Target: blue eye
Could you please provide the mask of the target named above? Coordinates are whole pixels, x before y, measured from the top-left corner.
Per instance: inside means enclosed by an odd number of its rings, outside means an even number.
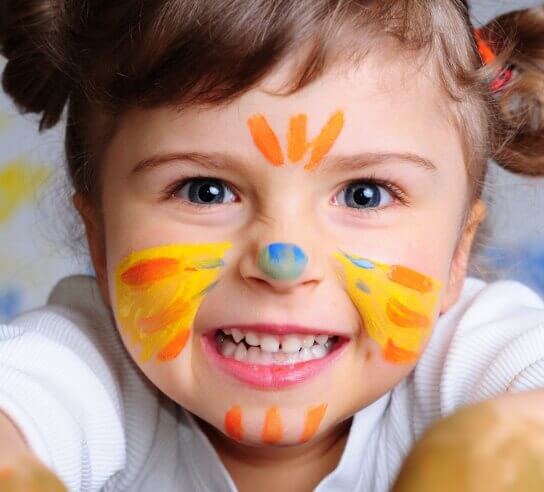
[[[372,182],[365,182],[361,181],[352,183],[343,189],[337,196],[337,204],[352,208],[365,209],[380,208],[390,204],[393,200],[391,193],[387,191],[384,187]]]
[[[173,195],[174,196],[198,205],[212,205],[225,203],[235,201],[236,197],[229,187],[221,180],[209,178],[198,178],[186,181]]]

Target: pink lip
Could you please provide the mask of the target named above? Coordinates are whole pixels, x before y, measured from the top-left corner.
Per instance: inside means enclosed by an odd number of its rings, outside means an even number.
[[[215,339],[216,329],[201,335],[201,345],[203,352],[215,367],[245,384],[260,389],[280,389],[302,383],[322,372],[331,366],[344,352],[347,347],[349,340],[345,338],[339,338],[332,350],[326,357],[310,361],[286,365],[273,364],[269,365],[262,365],[246,363],[224,357],[218,352]],[[295,331],[288,327],[279,327],[280,333],[309,333],[307,328],[304,332],[299,326]],[[263,326],[252,326],[250,330],[279,334],[278,330],[267,329]],[[319,334],[328,334],[320,330]],[[314,328],[311,333],[316,333]],[[250,328],[243,326],[246,330]]]

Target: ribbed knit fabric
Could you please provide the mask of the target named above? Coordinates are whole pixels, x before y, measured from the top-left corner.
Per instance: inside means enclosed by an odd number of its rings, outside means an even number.
[[[0,408],[14,420],[37,455],[60,476],[71,491],[183,491],[234,492],[236,488],[210,443],[192,416],[154,388],[128,356],[116,331],[111,314],[101,301],[96,281],[91,277],[75,276],[62,280],[52,292],[47,306],[21,315],[8,325],[0,325]],[[354,417],[346,447],[338,467],[319,484],[316,492],[362,491],[385,492],[391,488],[402,461],[415,441],[431,423],[463,406],[504,392],[544,388],[544,304],[534,292],[516,282],[499,282],[488,285],[478,280],[467,279],[459,302],[439,318],[429,345],[414,371],[400,384],[373,404],[357,413]]]

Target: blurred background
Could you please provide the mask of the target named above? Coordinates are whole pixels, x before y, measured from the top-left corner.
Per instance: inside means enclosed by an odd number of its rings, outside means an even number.
[[[62,277],[72,273],[91,273],[92,269],[80,238],[74,211],[70,206],[71,194],[64,174],[63,139],[64,129],[62,125],[40,135],[37,131],[37,118],[33,116],[20,116],[5,95],[0,90],[0,323],[25,310],[43,304],[52,286]],[[478,241],[482,244],[471,274],[489,279],[506,278],[521,280],[544,294],[544,179],[523,179],[509,174],[492,165],[489,173],[486,197],[490,207],[489,220]],[[525,7],[542,5],[542,1],[530,0],[473,0],[472,5],[473,23],[478,25],[503,12]],[[0,56],[0,72],[5,64]]]

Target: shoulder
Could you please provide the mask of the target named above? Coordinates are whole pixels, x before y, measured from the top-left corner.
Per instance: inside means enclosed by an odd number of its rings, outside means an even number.
[[[160,412],[157,392],[139,372],[125,351],[116,329],[112,314],[102,300],[96,281],[93,277],[73,276],[61,280],[51,293],[46,305],[20,315],[6,325],[0,325],[0,406],[16,423],[34,451],[44,462],[58,473],[71,490],[79,490],[88,487],[98,489],[113,477],[117,485],[132,483],[140,471],[153,444]],[[138,450],[126,450],[135,442],[139,443]]]
[[[544,387],[544,303],[539,295],[523,284],[513,281],[501,281],[488,284],[476,279],[468,278],[460,298],[452,309],[439,319],[430,342],[409,383],[414,391],[417,406],[431,419],[447,415],[461,406],[493,397],[505,392]]]

